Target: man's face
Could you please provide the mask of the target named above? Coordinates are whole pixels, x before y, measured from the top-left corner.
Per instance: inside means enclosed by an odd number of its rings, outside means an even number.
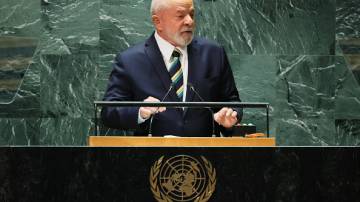
[[[184,47],[188,45],[192,41],[193,37],[193,33],[195,25],[194,16],[194,9],[192,0],[169,0],[171,5],[167,8],[165,8],[158,12],[153,16],[153,20],[159,35],[173,45],[179,47]]]

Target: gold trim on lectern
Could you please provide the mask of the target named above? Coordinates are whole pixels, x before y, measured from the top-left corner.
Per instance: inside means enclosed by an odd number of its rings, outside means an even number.
[[[275,138],[272,137],[268,138],[255,138],[233,137],[145,137],[123,136],[89,136],[89,141],[88,139],[89,146],[100,147],[226,147],[249,146],[275,146]]]

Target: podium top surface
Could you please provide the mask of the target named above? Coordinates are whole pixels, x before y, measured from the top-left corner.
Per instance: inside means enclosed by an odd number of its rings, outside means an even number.
[[[89,146],[98,147],[225,147],[260,146],[262,147],[267,146],[271,147],[275,146],[275,138],[255,138],[233,137],[151,137],[117,136],[89,136],[89,141],[88,139]]]

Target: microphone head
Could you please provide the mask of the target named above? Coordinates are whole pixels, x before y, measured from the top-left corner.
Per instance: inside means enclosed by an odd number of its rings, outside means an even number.
[[[190,81],[189,83],[188,81],[187,86],[193,90],[194,92],[195,90],[195,89],[192,83]]]
[[[173,83],[170,83],[169,89],[167,91],[164,96],[161,100],[162,103],[165,99],[166,98],[167,98],[170,92],[175,86],[176,85],[172,82]]]

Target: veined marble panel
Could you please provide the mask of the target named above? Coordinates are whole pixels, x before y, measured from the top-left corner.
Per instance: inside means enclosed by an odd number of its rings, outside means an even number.
[[[358,0],[341,0],[343,1],[338,0],[336,3],[336,37],[337,41],[341,48],[343,54],[360,54],[360,8]]]
[[[0,103],[11,103],[15,100],[15,95],[17,94],[24,77],[30,65],[33,63],[32,58],[34,54],[37,44],[37,39],[30,37],[0,36]]]
[[[99,0],[93,0],[89,1],[83,0],[69,0],[65,1],[59,0],[50,0],[46,1],[42,0],[41,9],[37,12],[41,13],[41,18],[42,30],[41,41],[39,51],[43,54],[82,54],[92,52],[98,48],[99,42]]]
[[[0,118],[0,146],[13,145],[24,145],[22,146],[38,145],[39,143],[40,126],[41,120],[36,118]]]
[[[247,55],[231,54],[228,55],[240,97],[243,102],[268,102],[270,105],[270,135],[275,137],[275,126],[273,119],[276,103],[276,84],[277,60],[275,56],[263,55]],[[244,109],[243,123],[256,125],[257,131],[266,133],[266,109]]]
[[[39,133],[36,135],[37,139],[37,143],[40,145],[69,145],[67,146],[76,145],[87,145],[87,138],[89,134],[91,134],[90,128],[93,126],[92,119],[83,117],[73,118],[69,116],[63,116],[65,117],[49,118],[42,118],[41,121]]]
[[[38,118],[40,115],[40,70],[38,58],[36,55],[33,59],[19,59],[9,62],[8,60],[3,69],[7,69],[6,66],[9,65],[9,70],[5,71],[4,75],[11,78],[4,78],[0,79],[2,93],[5,92],[6,97],[2,97],[0,100],[0,117],[5,118]],[[20,69],[19,71],[15,71],[17,64]],[[22,66],[26,63],[26,67]],[[14,96],[10,96],[12,92]],[[10,71],[12,74],[8,75]]]
[[[153,27],[151,21],[149,1],[105,1],[101,4],[100,13],[100,50],[101,54],[115,54],[122,50],[141,42],[150,35],[153,31]]]
[[[91,118],[93,115],[93,101],[95,100],[96,90],[96,80],[97,64],[92,58],[87,55],[83,55],[41,55],[41,62],[42,67],[41,72],[41,109],[42,117],[52,117],[59,118],[63,117],[80,118]]]

